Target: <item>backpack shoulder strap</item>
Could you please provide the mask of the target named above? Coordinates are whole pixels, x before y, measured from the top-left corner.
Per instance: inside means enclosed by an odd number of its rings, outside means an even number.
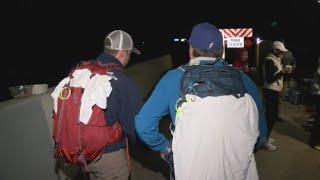
[[[124,68],[118,64],[114,63],[102,64],[102,63],[98,61],[96,62],[95,63],[105,68],[106,73],[111,70],[118,69],[122,71],[124,71]]]
[[[188,65],[182,65],[177,68],[179,69],[184,72],[185,72],[188,67]]]

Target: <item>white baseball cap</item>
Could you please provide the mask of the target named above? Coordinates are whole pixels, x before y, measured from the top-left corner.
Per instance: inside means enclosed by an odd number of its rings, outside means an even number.
[[[104,44],[105,48],[116,50],[131,50],[135,53],[137,54],[141,54],[140,50],[134,47],[132,38],[131,37],[127,32],[120,30],[116,30],[114,31],[113,31],[107,35],[104,41]]]
[[[286,49],[283,43],[279,41],[274,41],[273,44],[273,49],[277,49],[283,52],[285,52],[289,50],[287,49]]]

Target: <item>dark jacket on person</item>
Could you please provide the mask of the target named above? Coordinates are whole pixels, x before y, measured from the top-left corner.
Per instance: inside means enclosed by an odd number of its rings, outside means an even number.
[[[271,83],[274,82],[283,77],[283,73],[282,71],[278,72],[277,73],[278,69],[276,65],[275,65],[273,61],[269,60],[265,60],[265,78],[267,82],[267,83]]]
[[[107,124],[111,124],[118,120],[119,120],[124,133],[123,137],[118,141],[110,145],[105,148],[104,153],[113,152],[126,147],[125,135],[131,144],[136,142],[136,138],[134,122],[135,115],[138,113],[141,108],[142,104],[142,99],[139,93],[138,89],[125,73],[124,70],[116,69],[112,71],[117,80],[111,80],[112,91],[110,95],[107,99],[107,107],[105,113],[105,117]],[[103,52],[98,56],[96,60],[103,64],[116,64],[123,67],[121,63],[113,56]]]

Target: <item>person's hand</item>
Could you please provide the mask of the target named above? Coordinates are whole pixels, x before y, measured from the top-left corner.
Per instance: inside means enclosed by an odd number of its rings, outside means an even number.
[[[282,69],[282,72],[285,74],[290,74],[291,73],[291,69],[286,67]]]
[[[168,164],[170,168],[170,173],[174,178],[174,164],[173,159],[172,144],[172,140],[170,140],[168,144],[165,148],[164,152],[160,153],[160,157],[165,160]]]
[[[165,160],[168,164],[173,164],[173,158],[172,145],[172,141],[171,139],[165,148],[165,150],[164,151],[160,153],[160,157]]]
[[[285,69],[286,68],[287,69],[287,73],[290,73],[288,74],[292,73],[292,66],[290,65],[286,65]]]
[[[244,70],[245,72],[249,72],[250,70],[248,65],[244,65]]]
[[[256,71],[256,68],[255,67],[251,67],[250,70],[251,71]]]
[[[287,65],[283,67],[282,72],[286,74],[291,74],[292,72],[292,66],[291,65]]]
[[[282,73],[287,74],[287,72],[286,68],[283,68],[282,71]]]
[[[165,160],[164,153],[160,153],[160,157],[164,160]]]

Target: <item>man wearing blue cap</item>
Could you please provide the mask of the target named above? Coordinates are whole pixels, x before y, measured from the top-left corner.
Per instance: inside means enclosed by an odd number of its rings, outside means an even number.
[[[153,150],[160,152],[161,157],[169,163],[171,172],[171,179],[190,179],[245,180],[257,180],[258,176],[253,152],[255,147],[260,147],[266,140],[265,118],[263,112],[263,108],[258,90],[249,77],[227,64],[222,58],[224,45],[221,32],[212,24],[206,22],[195,25],[192,30],[189,41],[189,63],[178,68],[168,71],[157,84],[153,92],[135,119],[136,132],[139,138]],[[173,139],[169,141],[159,130],[159,121],[169,113],[172,121],[171,127]],[[196,77],[192,77],[194,72],[204,67],[208,69],[197,72],[201,80]],[[258,142],[257,141],[260,129],[260,136]],[[205,73],[212,72],[210,76]],[[213,72],[211,67],[216,67]],[[188,77],[194,81],[188,81]],[[204,76],[200,75],[204,71]]]

